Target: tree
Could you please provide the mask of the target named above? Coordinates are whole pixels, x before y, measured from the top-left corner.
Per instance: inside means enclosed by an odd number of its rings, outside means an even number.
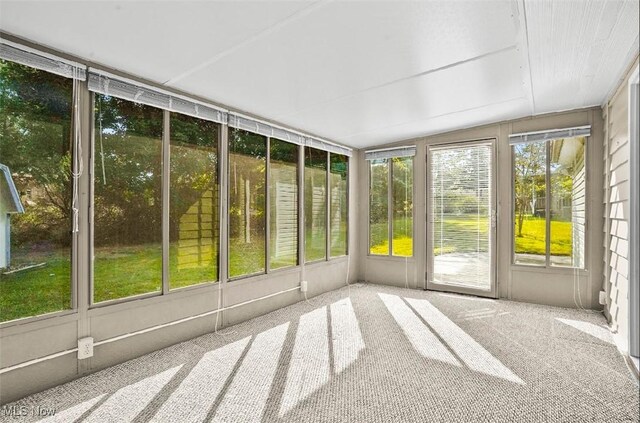
[[[527,208],[531,207],[531,214],[535,215],[535,203],[540,194],[545,195],[546,161],[546,146],[545,142],[519,144],[514,146],[514,181],[515,211],[517,219],[517,236],[522,238],[522,229],[525,215],[527,214]]]
[[[0,117],[3,121],[0,136],[0,160],[10,168],[26,207],[25,213],[16,217],[13,222],[13,243],[17,245],[25,243],[34,244],[45,241],[69,246],[70,240],[69,231],[72,198],[71,179],[72,149],[72,104],[73,80],[12,62],[0,60]]]

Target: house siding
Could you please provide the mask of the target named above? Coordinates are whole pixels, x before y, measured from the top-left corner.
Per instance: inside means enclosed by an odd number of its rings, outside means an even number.
[[[572,236],[574,249],[572,253],[573,257],[573,263],[578,267],[584,267],[585,263],[586,227],[586,176],[584,154],[579,160],[576,166],[578,170],[574,176],[574,184],[572,188],[572,211],[571,215],[572,227]]]
[[[630,193],[629,181],[630,167],[629,159],[630,155],[628,103],[628,80],[631,73],[638,65],[638,59],[636,58],[614,95],[603,107],[603,117],[605,121],[604,178],[605,199],[604,230],[605,241],[603,287],[606,294],[605,314],[609,320],[611,329],[616,335],[617,345],[625,352],[628,348],[629,330],[628,326],[629,308],[629,233],[630,211],[629,203]]]

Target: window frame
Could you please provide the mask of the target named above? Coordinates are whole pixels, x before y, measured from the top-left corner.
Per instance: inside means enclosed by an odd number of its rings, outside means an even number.
[[[70,289],[69,308],[28,316],[20,317],[10,320],[0,321],[0,329],[19,326],[28,323],[34,323],[54,318],[76,319],[81,305],[79,291],[84,253],[79,247],[82,241],[83,232],[73,230],[73,213],[69,221],[69,227],[71,242],[68,250],[69,256],[70,275],[69,279]],[[82,151],[84,137],[82,120],[83,116],[83,94],[84,81],[63,75],[48,69],[33,66],[9,59],[0,58],[5,61],[18,64],[37,71],[53,74],[61,78],[70,79],[72,86],[70,125],[71,133],[78,134],[79,140],[72,142],[70,149],[72,164],[71,174],[68,176],[71,182],[70,187],[72,192],[80,192],[84,181],[87,177],[87,171],[79,172],[80,163],[86,160],[86,153]],[[77,206],[78,210],[78,225],[81,230],[84,224],[82,214],[84,199],[79,195]],[[75,67],[77,63],[69,62]],[[68,205],[72,206],[73,201]]]
[[[89,217],[88,242],[89,250],[88,265],[89,292],[88,305],[89,309],[99,308],[121,303],[166,295],[169,293],[167,275],[168,263],[165,259],[168,255],[168,245],[165,249],[165,237],[168,241],[168,230],[165,236],[165,227],[168,228],[168,208],[165,207],[169,200],[169,192],[164,189],[169,181],[169,175],[167,171],[169,163],[166,153],[169,149],[169,140],[168,121],[169,111],[155,107],[162,113],[161,160],[161,173],[160,177],[161,183],[161,280],[160,290],[97,302],[95,300],[95,282],[94,278],[95,258],[95,174],[96,151],[95,144],[96,130],[95,113],[96,95],[105,95],[89,91],[91,108],[90,113],[90,136],[88,141],[90,153],[89,207],[88,213]],[[132,100],[122,99],[130,102]]]
[[[387,181],[387,226],[388,250],[387,254],[377,254],[371,253],[371,225],[370,221],[371,213],[371,189],[372,173],[371,169],[372,161],[367,160],[368,169],[367,174],[368,174],[367,223],[367,256],[369,257],[398,259],[402,260],[415,258],[415,209],[414,205],[416,184],[415,183],[415,155],[411,156],[406,156],[401,158],[410,157],[413,177],[411,195],[412,208],[411,212],[412,224],[411,232],[412,236],[412,251],[410,256],[393,255],[393,159],[398,157],[390,157],[384,158],[388,170]]]
[[[300,178],[303,173],[300,162],[300,153],[304,146],[274,137],[267,137],[267,151],[266,174],[266,181],[265,185],[266,189],[265,208],[266,215],[265,238],[266,242],[265,255],[265,270],[264,274],[270,274],[276,272],[294,269],[301,265],[301,251],[300,247],[301,225],[300,207],[302,190],[300,185]],[[297,202],[295,206],[297,212],[296,221],[296,235],[298,238],[296,241],[296,263],[293,265],[284,266],[273,269],[271,267],[271,178],[271,142],[272,138],[279,142],[288,143],[297,146],[296,173],[296,182]]]
[[[162,113],[161,164],[162,168],[161,181],[161,190],[162,218],[161,222],[162,242],[161,286],[160,290],[97,302],[94,301],[94,246],[95,224],[94,218],[95,202],[95,162],[96,158],[95,139],[96,134],[95,109],[96,95],[103,95],[89,90],[88,94],[90,98],[88,150],[89,150],[89,196],[87,241],[89,254],[87,258],[88,288],[88,306],[90,310],[143,299],[167,296],[194,289],[199,289],[220,283],[222,278],[221,267],[221,251],[222,233],[218,232],[217,279],[181,287],[171,288],[170,284],[169,263],[169,257],[170,193],[171,189],[170,180],[170,154],[171,144],[170,117],[172,113],[181,114],[164,109],[159,109]],[[223,138],[228,126],[216,123],[219,127],[216,148],[218,159],[216,164],[218,192],[218,225],[220,225],[222,214],[222,203],[221,199],[222,191],[221,167]]]
[[[522,143],[517,143],[513,145],[509,145],[511,161],[510,194],[511,202],[510,218],[511,256],[510,264],[513,267],[524,269],[543,269],[556,272],[587,272],[590,254],[589,251],[589,230],[590,222],[589,217],[590,209],[588,196],[590,196],[590,188],[589,173],[587,169],[587,165],[589,157],[589,139],[592,137],[585,135],[584,151],[585,175],[585,208],[584,225],[585,229],[584,240],[584,267],[551,265],[551,218],[550,214],[551,204],[551,159],[550,155],[552,142],[561,138],[553,138],[540,141],[545,143],[545,254],[545,264],[529,264],[516,262],[515,227],[515,214],[516,208],[515,204],[516,200],[515,195],[515,146]]]
[[[305,197],[301,196],[302,200],[301,203],[303,212],[299,224],[302,230],[302,238],[303,250],[301,256],[301,260],[305,265],[326,262],[329,258],[329,223],[330,213],[328,209],[329,205],[329,196],[330,182],[329,171],[330,161],[329,152],[311,147],[304,146],[301,150],[303,151],[301,163],[303,169],[302,174],[302,186],[306,185],[306,157],[304,154],[307,148],[313,149],[325,153],[326,170],[325,179],[325,256],[322,258],[311,260],[307,260],[306,237],[307,236],[305,224],[306,215],[304,217],[305,204]]]
[[[328,175],[327,180],[328,184],[327,199],[328,204],[327,205],[328,216],[327,225],[327,261],[334,259],[338,259],[349,255],[349,223],[350,209],[349,205],[350,191],[349,177],[350,171],[350,160],[348,156],[337,153],[328,152]],[[330,190],[331,186],[331,154],[338,156],[342,156],[345,157],[346,169],[346,215],[345,252],[346,253],[334,256],[331,255],[331,238],[332,234],[330,217],[331,219],[331,194]]]
[[[224,125],[214,122],[218,127],[218,133],[215,145],[215,151],[217,156],[215,169],[216,173],[217,199],[218,200],[216,218],[216,224],[218,227],[218,232],[216,242],[217,246],[216,261],[216,279],[173,288],[171,286],[171,276],[169,263],[170,257],[170,222],[171,200],[171,114],[183,115],[181,113],[164,110],[163,133],[163,169],[168,169],[163,174],[163,193],[162,200],[163,206],[162,217],[163,233],[162,237],[163,241],[163,262],[162,266],[163,274],[162,294],[165,295],[173,292],[177,292],[202,286],[213,285],[221,281],[221,242],[222,236],[220,228],[220,223],[222,210],[221,208],[222,204],[221,197],[222,193],[221,182],[221,163],[222,157],[221,153],[222,137],[222,133],[224,129]],[[190,117],[188,114],[183,116]],[[166,188],[166,195],[164,192]]]
[[[280,272],[284,274],[298,272],[305,266],[335,260],[340,261],[349,260],[350,251],[351,167],[351,149],[273,124],[274,128],[283,130],[285,135],[300,140],[291,143],[298,145],[298,239],[297,264],[232,279],[228,275],[228,249],[225,245],[228,241],[228,204],[225,191],[228,187],[228,137],[230,126],[226,116],[233,113],[224,108],[187,97],[186,100],[218,111],[218,120],[210,119],[219,125],[219,134],[217,142],[218,224],[218,259],[217,280],[204,282],[171,289],[167,271],[168,265],[168,225],[170,190],[170,114],[174,113],[197,117],[184,111],[150,103],[140,102],[162,111],[161,163],[163,171],[161,177],[162,276],[161,290],[98,302],[94,302],[94,220],[95,134],[96,130],[95,113],[95,97],[104,93],[91,87],[89,73],[123,78],[133,85],[140,84],[149,88],[152,94],[157,91],[170,96],[182,96],[171,90],[164,91],[162,86],[147,85],[134,75],[126,76],[111,74],[100,68],[87,68],[85,63],[72,61],[54,56],[56,60],[71,66],[74,75],[58,74],[76,81],[72,101],[72,130],[78,129],[80,136],[79,145],[72,145],[72,155],[74,174],[80,169],[76,158],[83,160],[85,171],[73,179],[74,188],[78,188],[79,232],[72,232],[71,255],[70,300],[71,308],[0,322],[0,328],[13,330],[22,324],[33,324],[39,327],[47,327],[49,319],[58,318],[62,322],[75,321],[81,313],[108,313],[107,306],[130,307],[133,301],[145,299],[147,304],[160,303],[165,295],[190,295],[184,291],[195,290],[210,292],[217,283],[223,284],[244,278],[246,283],[263,281],[269,274]],[[304,154],[305,148],[313,148],[327,154],[327,187],[326,206],[328,215],[330,208],[330,154],[345,156],[347,162],[346,211],[346,254],[331,257],[329,216],[325,230],[327,253],[323,260],[304,262],[304,247]],[[116,94],[112,96],[131,102],[138,102],[128,97]],[[270,178],[267,173],[265,188],[267,202]],[[33,68],[56,74],[53,70],[26,65]],[[265,268],[270,264],[265,248]],[[282,137],[273,137],[284,142],[292,142]],[[331,145],[337,146],[338,150],[332,149]],[[265,125],[273,125],[266,120]]]
[[[270,221],[269,216],[269,209],[270,203],[269,199],[270,183],[270,179],[269,175],[270,169],[270,143],[271,137],[263,135],[240,128],[233,128],[225,125],[227,134],[226,138],[227,140],[226,157],[222,158],[226,163],[226,189],[224,194],[226,199],[225,215],[227,228],[226,229],[227,236],[225,241],[226,257],[226,261],[225,265],[226,271],[226,282],[231,282],[269,274],[269,258],[270,254],[269,243],[269,235],[270,237],[269,225]],[[231,237],[229,236],[231,228],[231,224],[229,216],[229,206],[231,202],[230,178],[231,174],[229,140],[229,134],[233,129],[247,132],[251,134],[265,138],[265,144],[266,150],[265,159],[265,182],[264,186],[265,204],[265,219],[264,242],[264,257],[265,263],[264,270],[232,277],[230,274],[230,253]]]

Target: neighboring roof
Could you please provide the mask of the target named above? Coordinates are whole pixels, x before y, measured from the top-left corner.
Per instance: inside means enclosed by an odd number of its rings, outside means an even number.
[[[572,137],[570,138],[565,138],[561,140],[563,142],[555,142],[552,144],[551,161],[559,164],[567,168],[573,167],[575,163],[574,163],[580,152],[580,150],[584,148],[585,141],[584,137]]]
[[[17,189],[13,180],[9,169],[6,165],[0,164],[0,204],[5,205],[6,211],[8,213],[24,213],[24,209]]]

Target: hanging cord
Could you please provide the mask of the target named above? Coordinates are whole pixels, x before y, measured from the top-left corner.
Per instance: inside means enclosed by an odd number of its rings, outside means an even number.
[[[579,282],[577,276],[577,270],[578,269],[574,268],[572,273],[573,293],[573,301],[575,306],[578,310],[582,310],[583,309],[582,304],[577,301],[577,297],[579,294],[580,287],[579,286]]]
[[[350,293],[350,289],[351,285],[349,281],[350,263],[350,254],[347,254],[347,269],[346,273],[345,282],[347,286],[348,290],[348,297],[351,298]]]
[[[409,289],[408,278],[408,256],[405,256],[405,288],[408,289]]]
[[[576,280],[576,284],[578,296],[578,301],[580,306],[582,310],[587,310],[584,306],[582,301],[581,294],[580,277],[578,268],[574,268],[574,273]]]
[[[595,314],[602,314],[602,312],[597,310],[592,310],[585,307],[582,301],[580,289],[581,287],[579,271],[579,268],[575,267],[573,269],[573,298],[575,306],[578,310],[587,312]]]
[[[218,292],[217,305],[217,309],[220,310],[222,307],[222,281],[218,281]],[[219,319],[220,312],[219,312],[215,314],[217,315],[216,316],[214,328],[214,332],[215,334],[219,333],[217,331]]]
[[[71,173],[73,182],[72,205],[73,220],[72,233],[79,233],[79,196],[78,192],[79,180],[83,173],[84,167],[82,155],[80,120],[78,109],[78,104],[80,100],[79,89],[79,71],[77,67],[73,71],[74,75],[73,82],[73,117],[74,121],[73,142],[73,148],[72,157],[73,157]]]
[[[314,306],[316,305],[308,299],[307,294],[308,293],[304,292],[303,293],[305,300],[309,305]]]
[[[405,201],[404,207],[404,212],[405,218],[404,219],[405,233],[405,237],[408,233],[408,188],[409,180],[408,175],[409,171],[405,169],[404,173]],[[409,289],[408,278],[408,256],[405,256],[405,288]],[[413,237],[413,233],[411,236]]]
[[[99,110],[98,112],[100,117],[99,122],[99,130],[100,150],[100,154],[102,167],[103,185],[106,185],[106,174],[104,154],[103,141],[103,135],[102,120],[103,120],[101,104],[102,106],[102,102],[100,96],[98,100],[98,106]]]
[[[222,312],[223,311],[220,311],[216,313],[216,318],[214,328],[214,334],[224,336],[231,336],[236,334],[238,332],[234,331],[230,331],[225,333],[219,332],[218,333],[218,329],[219,317]],[[218,282],[218,294],[217,309],[220,310],[222,309],[222,282]]]

